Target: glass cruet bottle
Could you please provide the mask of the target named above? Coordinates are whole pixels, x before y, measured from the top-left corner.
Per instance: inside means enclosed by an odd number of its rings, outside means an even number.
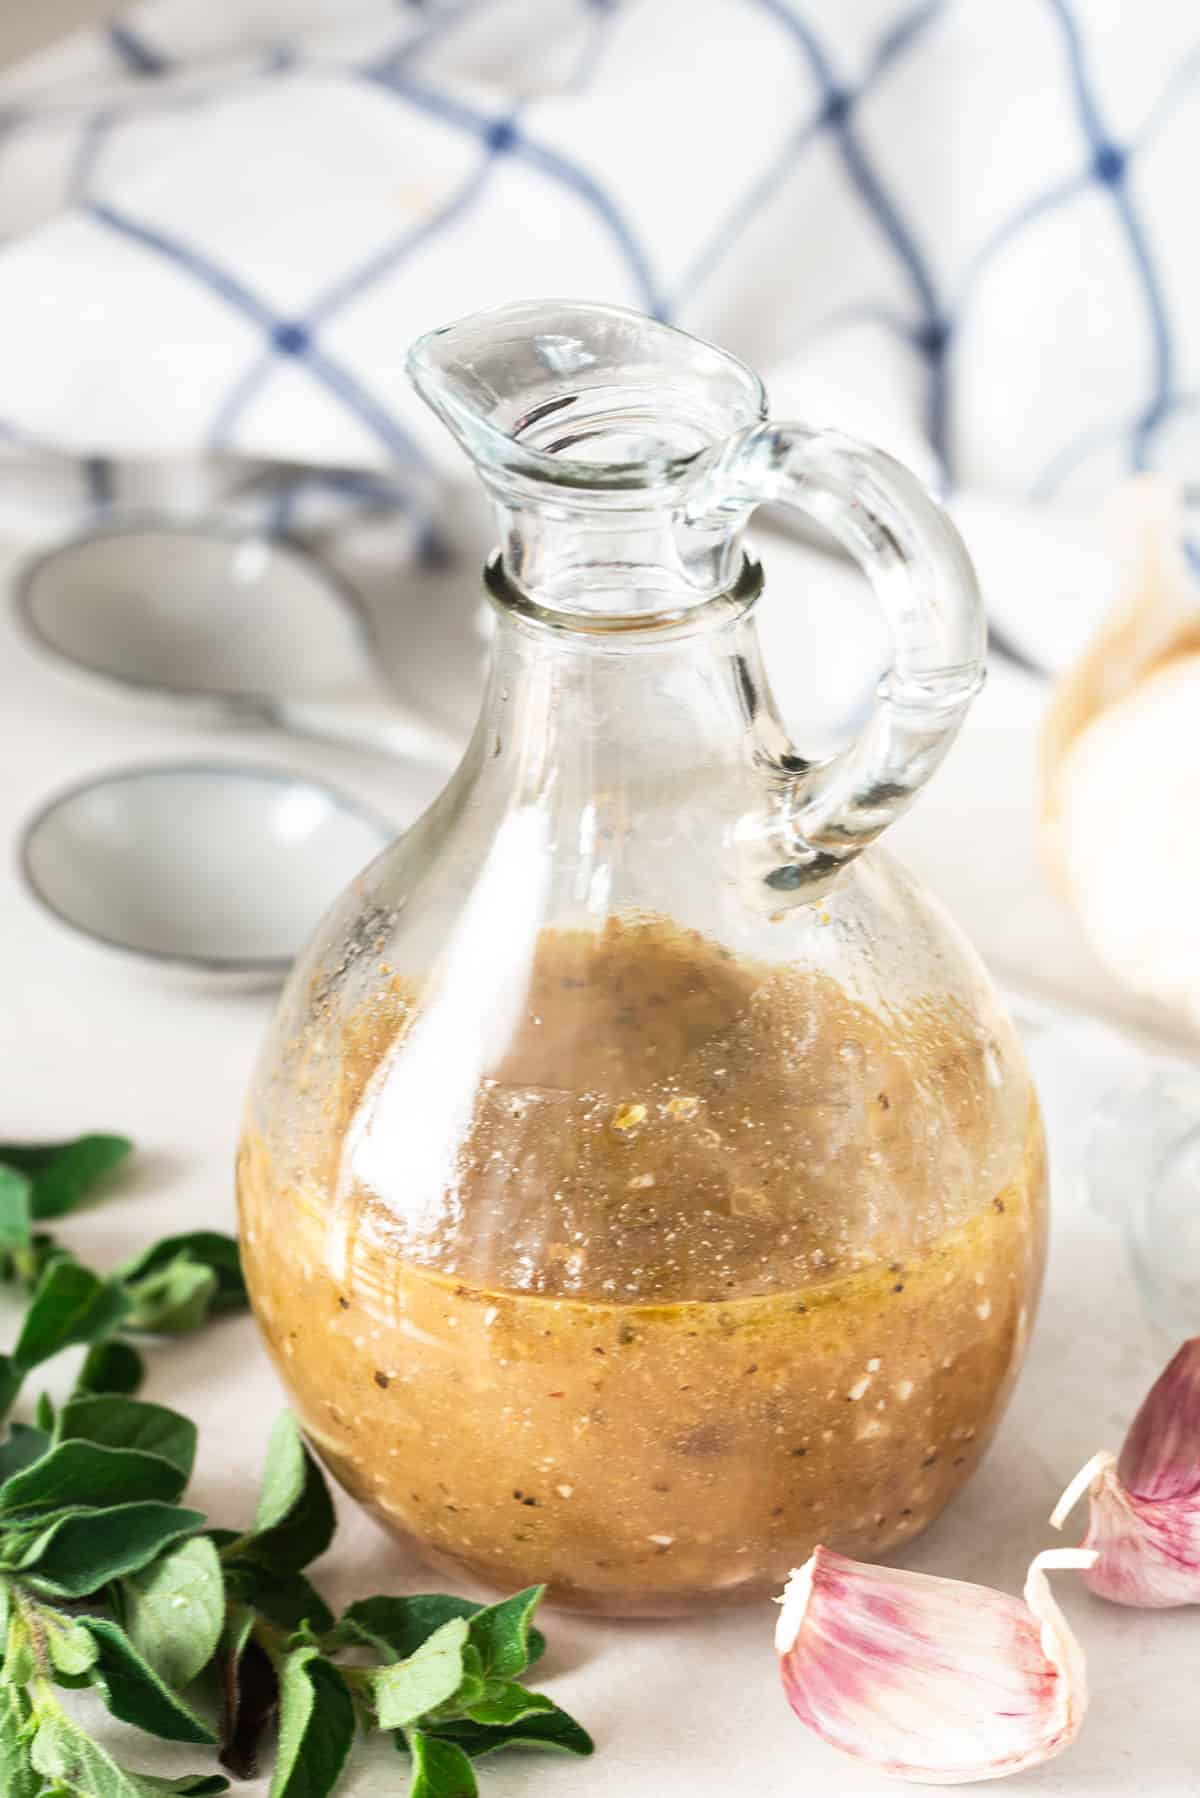
[[[557,1602],[614,1614],[666,1614],[770,1593],[819,1540],[858,1557],[890,1551],[928,1525],[979,1462],[1020,1363],[1041,1279],[1046,1191],[1040,1119],[1021,1051],[982,966],[950,921],[872,842],[938,766],[980,681],[984,634],[974,576],[951,523],[913,478],[889,458],[838,435],[767,421],[760,382],[734,358],[658,322],[603,304],[512,305],[425,336],[409,360],[414,383],[470,455],[497,508],[502,542],[484,577],[498,619],[482,715],[460,768],[428,812],[352,885],[292,973],[253,1083],[238,1166],[244,1259],[258,1321],[305,1429],[334,1474],[393,1533],[437,1567],[502,1588],[547,1581]],[[805,760],[790,747],[761,668],[753,615],[762,575],[740,541],[746,518],[763,499],[798,506],[836,534],[869,574],[891,626],[893,661],[864,734],[826,761]]]

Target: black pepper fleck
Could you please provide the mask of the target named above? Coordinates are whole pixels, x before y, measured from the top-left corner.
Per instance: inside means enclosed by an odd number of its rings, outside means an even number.
[[[388,1375],[380,1370],[376,1370],[373,1377],[376,1385],[385,1391],[390,1385],[390,1379]]]

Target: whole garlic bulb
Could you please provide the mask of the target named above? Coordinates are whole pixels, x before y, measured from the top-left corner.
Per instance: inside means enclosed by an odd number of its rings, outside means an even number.
[[[1126,551],[1122,598],[1091,646],[1058,688],[1045,723],[1042,742],[1043,841],[1056,883],[1073,907],[1096,955],[1127,987],[1169,1008],[1183,1022],[1200,1032],[1200,837],[1193,826],[1200,815],[1200,590],[1190,577],[1183,558],[1181,509],[1176,488],[1155,475],[1131,481],[1117,509]]]

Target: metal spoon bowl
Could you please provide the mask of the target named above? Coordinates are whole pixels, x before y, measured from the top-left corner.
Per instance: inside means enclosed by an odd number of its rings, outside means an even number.
[[[323,913],[353,878],[396,834],[384,819],[325,784],[281,770],[221,763],[180,762],[129,767],[94,778],[52,796],[26,824],[19,843],[20,868],[31,894],[57,921],[106,949],[209,984],[248,987],[279,983]]]
[[[210,520],[197,524],[150,516],[112,521],[65,540],[28,560],[16,576],[15,615],[34,649],[62,667],[131,698],[166,702],[200,720],[264,723],[301,735],[429,763],[448,771],[457,761],[462,744],[435,724],[405,712],[375,672],[367,616],[355,592],[319,559],[293,542]]]

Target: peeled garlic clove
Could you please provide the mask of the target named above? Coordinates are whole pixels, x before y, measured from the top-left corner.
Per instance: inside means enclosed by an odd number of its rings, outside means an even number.
[[[1084,1657],[1052,1597],[1045,1575],[1046,1568],[1087,1568],[1096,1557],[1086,1550],[1043,1551],[1030,1565],[1023,1600],[974,1584],[856,1562],[819,1547],[806,1565],[790,1577],[775,1635],[785,1693],[795,1714],[828,1744],[897,1777],[930,1783],[964,1783],[1004,1776],[1041,1763],[1066,1748],[1078,1732],[1087,1704]]]
[[[1041,750],[1042,842],[1056,884],[1074,907],[1095,952],[1124,983],[1200,1025],[1200,961],[1195,952],[1195,919],[1200,913],[1200,840],[1185,828],[1200,806],[1200,596],[1183,560],[1181,503],[1177,487],[1157,476],[1143,476],[1126,486],[1115,509],[1125,554],[1121,599],[1089,649],[1059,685],[1043,726]]]
[[[1089,1498],[1089,1525],[1083,1548],[1096,1551],[1096,1563],[1084,1576],[1091,1590],[1114,1602],[1142,1608],[1166,1608],[1200,1601],[1200,1338],[1192,1339],[1180,1349],[1148,1393],[1129,1431],[1119,1459],[1106,1452],[1093,1457],[1068,1486],[1050,1520],[1058,1528],[1086,1490]]]

